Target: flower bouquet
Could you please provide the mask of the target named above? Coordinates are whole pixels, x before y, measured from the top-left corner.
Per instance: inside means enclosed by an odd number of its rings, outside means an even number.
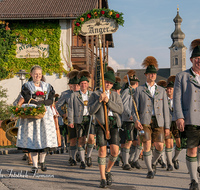
[[[31,99],[30,99],[28,104],[24,105],[22,105],[22,107],[17,106],[13,106],[10,108],[11,112],[12,113],[16,116],[21,118],[24,119],[32,118],[36,119],[40,119],[44,117],[45,113],[46,110],[45,105],[42,105],[38,106],[34,104],[29,104]]]

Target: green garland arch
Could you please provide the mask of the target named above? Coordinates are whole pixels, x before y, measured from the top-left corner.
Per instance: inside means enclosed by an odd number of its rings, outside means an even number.
[[[78,35],[81,29],[81,25],[85,23],[86,22],[91,19],[95,19],[103,16],[105,17],[115,19],[118,24],[123,26],[124,22],[123,15],[123,13],[116,11],[108,9],[103,8],[101,9],[94,9],[90,10],[78,17],[77,18],[74,23],[75,25],[74,30],[74,34]]]

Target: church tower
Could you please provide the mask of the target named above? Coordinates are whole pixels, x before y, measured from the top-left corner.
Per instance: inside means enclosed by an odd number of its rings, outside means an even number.
[[[181,25],[182,19],[179,14],[179,8],[177,8],[177,14],[173,21],[174,21],[175,25],[175,29],[171,36],[173,42],[171,46],[169,47],[170,51],[170,75],[175,75],[179,72],[186,70],[186,49],[188,49],[184,46],[183,41],[185,37],[185,35],[181,30]]]

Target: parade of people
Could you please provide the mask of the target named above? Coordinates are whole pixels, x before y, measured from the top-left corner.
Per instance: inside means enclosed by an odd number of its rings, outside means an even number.
[[[127,17],[128,13],[137,10],[121,6],[124,13],[109,8],[108,3],[115,7],[109,0],[92,0],[74,1],[44,0],[45,4],[31,1],[25,5],[25,0],[15,0],[18,4],[26,6],[27,11],[19,7],[19,11],[14,9],[14,0],[1,0],[0,5],[2,11],[0,18],[0,119],[0,190],[19,189],[96,189],[100,188],[115,189],[153,190],[180,189],[199,190],[198,182],[200,175],[200,108],[200,37],[188,35],[189,51],[183,43],[185,35],[181,30],[182,19],[179,14],[179,5],[174,19],[175,29],[171,34],[172,44],[169,48],[170,52],[170,68],[166,66],[164,54],[159,54],[161,46],[154,48],[149,45],[150,40],[159,41],[162,35],[157,32],[156,39],[142,35],[150,33],[150,29],[144,28],[142,22],[138,23],[134,16]],[[125,47],[133,37],[134,41],[129,48]],[[156,17],[158,22],[165,19],[159,11],[160,18]],[[137,23],[137,27],[133,29],[130,24]],[[125,1],[127,7],[134,2]],[[193,21],[196,27],[199,19]],[[159,30],[155,26],[147,27]],[[189,59],[185,58],[188,50]],[[117,39],[114,47],[114,40],[117,35]],[[128,22],[124,26],[125,18]]]

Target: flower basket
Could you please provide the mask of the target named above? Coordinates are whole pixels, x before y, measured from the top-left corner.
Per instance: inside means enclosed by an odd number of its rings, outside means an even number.
[[[28,103],[29,104],[23,105],[21,106],[23,107],[16,106],[12,106],[10,109],[13,114],[17,117],[24,119],[42,119],[44,117],[46,110],[44,105],[38,106],[37,106],[34,104],[30,104],[30,101],[34,99],[31,98]]]
[[[44,117],[45,113],[43,114],[39,114],[35,116],[31,115],[23,115],[19,116],[20,118],[25,119],[42,119]]]

